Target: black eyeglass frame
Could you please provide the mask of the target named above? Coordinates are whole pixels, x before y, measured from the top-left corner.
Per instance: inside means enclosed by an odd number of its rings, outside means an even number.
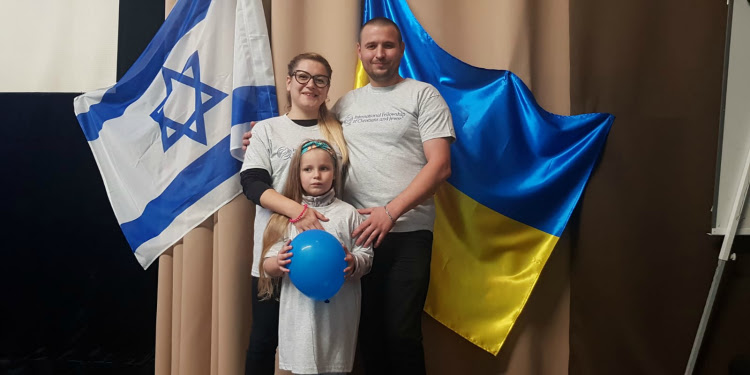
[[[292,75],[299,84],[305,85],[312,79],[315,86],[319,88],[324,88],[330,86],[330,77],[325,75],[313,75],[303,70],[296,70],[292,72]],[[302,73],[307,74],[309,78],[303,82],[298,76],[298,73]],[[325,82],[323,86],[318,83],[321,78],[325,78]]]

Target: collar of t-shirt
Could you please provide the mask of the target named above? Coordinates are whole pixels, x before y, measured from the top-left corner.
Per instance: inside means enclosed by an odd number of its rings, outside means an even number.
[[[329,205],[335,200],[335,192],[332,187],[329,191],[324,194],[319,196],[315,196],[303,195],[302,203],[308,204],[308,206],[313,207],[321,207]]]
[[[318,119],[303,119],[305,120],[290,119],[296,124],[304,127],[308,127],[313,126],[318,124]]]
[[[386,86],[373,86],[372,84],[368,84],[367,88],[369,88],[369,91],[376,94],[387,93],[391,92],[402,85],[403,84],[408,81],[412,79],[409,78],[405,78],[400,81],[399,82],[392,85]]]

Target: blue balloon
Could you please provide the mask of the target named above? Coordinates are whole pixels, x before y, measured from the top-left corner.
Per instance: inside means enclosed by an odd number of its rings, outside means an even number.
[[[305,231],[297,235],[291,242],[293,256],[290,258],[291,262],[287,266],[292,283],[305,295],[315,300],[324,301],[333,297],[345,282],[343,270],[348,266],[344,259],[346,255],[343,247],[336,237],[326,231],[314,229]]]

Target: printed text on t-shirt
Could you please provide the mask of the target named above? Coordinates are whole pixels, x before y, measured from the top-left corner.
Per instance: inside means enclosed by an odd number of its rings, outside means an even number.
[[[380,113],[361,115],[348,115],[344,118],[343,123],[346,124],[369,123],[372,122],[380,122],[399,121],[405,116],[405,112],[380,112]]]

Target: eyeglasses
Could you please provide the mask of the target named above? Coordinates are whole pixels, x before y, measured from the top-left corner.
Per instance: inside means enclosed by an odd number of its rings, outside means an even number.
[[[305,71],[299,70],[295,70],[292,74],[297,82],[305,86],[310,80],[312,78],[314,85],[320,88],[324,88],[330,85],[330,77],[323,75],[316,75],[314,76],[309,73]]]

